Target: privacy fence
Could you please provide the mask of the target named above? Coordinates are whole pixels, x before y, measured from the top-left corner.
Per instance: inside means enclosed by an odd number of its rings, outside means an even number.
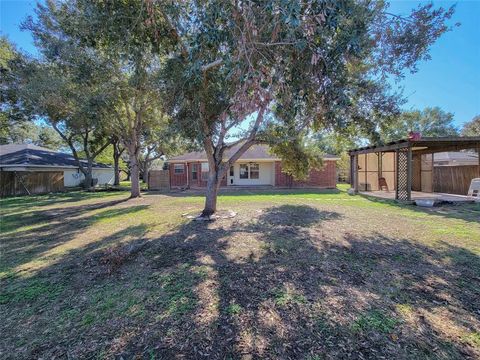
[[[433,179],[434,183],[434,191],[442,193],[450,193],[454,194],[467,195],[471,180],[479,177],[479,166],[474,165],[463,166],[438,166],[434,167],[434,175]]]
[[[64,191],[64,177],[63,172],[52,172],[48,171],[44,172],[28,172],[6,171],[0,171],[0,197],[1,197],[36,194]]]
[[[167,170],[152,170],[149,172],[148,181],[148,186],[149,190],[166,190],[170,189],[170,180],[169,171]]]

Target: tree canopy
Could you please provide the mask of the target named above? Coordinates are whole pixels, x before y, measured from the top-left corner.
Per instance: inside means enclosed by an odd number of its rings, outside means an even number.
[[[416,62],[429,58],[428,47],[442,34],[450,28],[444,22],[450,18],[454,10],[435,9],[431,4],[419,6],[407,18],[388,13],[388,5],[382,1],[363,2],[353,1],[308,1],[300,3],[283,0],[273,0],[262,2],[189,1],[177,3],[161,9],[162,18],[176,42],[176,51],[169,56],[162,79],[170,109],[178,128],[187,136],[203,145],[208,157],[210,170],[205,215],[215,211],[216,188],[229,167],[250,146],[259,142],[270,142],[284,158],[307,147],[293,146],[288,148],[277,145],[286,141],[294,145],[302,141],[298,137],[306,130],[358,128],[374,137],[379,123],[399,114],[400,96],[391,91],[387,77],[402,77],[404,70],[416,71]],[[228,159],[223,158],[224,152],[232,146],[228,141],[229,130],[236,128],[247,118],[252,119],[243,134],[234,143],[242,142],[239,150]],[[310,157],[297,154],[296,158],[306,160]]]
[[[417,132],[424,136],[436,137],[445,136],[454,136],[459,134],[458,130],[453,123],[453,114],[442,110],[438,107],[434,107],[432,108],[426,108],[422,110],[404,111],[387,123],[383,123],[380,129],[380,137],[383,142],[388,142],[406,138],[409,132]]]
[[[461,133],[464,136],[480,136],[480,115],[477,115],[470,121],[464,124]]]

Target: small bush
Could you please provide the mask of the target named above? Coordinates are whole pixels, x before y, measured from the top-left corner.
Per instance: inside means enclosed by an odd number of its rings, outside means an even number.
[[[233,303],[229,305],[226,310],[227,314],[232,315],[237,315],[241,313],[243,309],[241,305],[234,303]]]
[[[273,291],[274,300],[275,304],[281,307],[286,306],[289,304],[298,304],[305,303],[306,301],[305,297],[303,295],[295,293],[286,289],[282,288],[278,288]]]

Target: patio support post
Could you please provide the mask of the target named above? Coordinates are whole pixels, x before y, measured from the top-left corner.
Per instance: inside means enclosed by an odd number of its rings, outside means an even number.
[[[350,155],[350,182],[351,188],[354,188],[354,159],[355,155]]]
[[[353,157],[353,188],[355,193],[358,193],[358,154],[355,154]]]
[[[395,191],[395,200],[399,201],[399,188],[398,183],[399,173],[399,169],[398,165],[399,161],[399,149],[395,150],[395,184],[396,182]]]
[[[480,147],[477,148],[478,160],[478,175],[480,179]]]
[[[412,179],[412,150],[411,146],[408,147],[407,162],[407,201],[411,201],[411,197]]]
[[[411,165],[412,167],[412,155],[410,146],[396,149],[396,186],[395,199],[398,201],[411,201],[411,194],[412,172]]]

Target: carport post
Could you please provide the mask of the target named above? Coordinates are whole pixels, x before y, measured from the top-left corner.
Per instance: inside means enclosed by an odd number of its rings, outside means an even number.
[[[477,148],[478,160],[478,175],[480,179],[480,147]]]
[[[411,201],[411,197],[412,179],[412,150],[411,146],[408,146],[407,168],[407,201]]]
[[[358,194],[358,156],[359,155],[355,154],[350,156],[350,176],[351,174],[350,181],[351,186],[356,194],[357,192]]]
[[[411,201],[412,170],[412,152],[411,145],[407,145],[409,146],[404,146],[395,150],[396,154],[396,188],[395,199],[398,201]]]

